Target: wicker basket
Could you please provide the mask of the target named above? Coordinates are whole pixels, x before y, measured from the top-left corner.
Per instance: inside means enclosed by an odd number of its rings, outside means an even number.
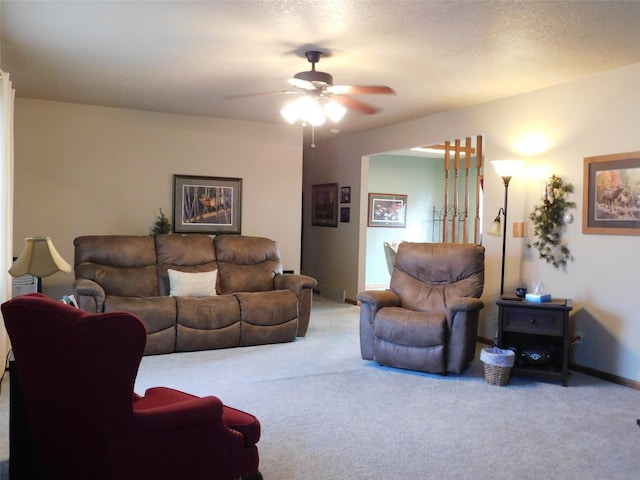
[[[511,369],[510,367],[502,367],[489,365],[485,363],[484,366],[484,372],[487,383],[494,385],[505,386],[508,382],[510,377]]]

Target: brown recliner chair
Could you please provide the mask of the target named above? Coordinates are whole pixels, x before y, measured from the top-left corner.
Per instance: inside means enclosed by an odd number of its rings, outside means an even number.
[[[390,289],[383,291],[365,291],[358,294],[357,299],[361,302],[360,323],[361,357],[366,360],[372,360],[382,365],[439,374],[459,373],[466,369],[475,356],[479,312],[485,304],[478,298],[482,295],[484,280],[484,246],[468,244],[415,243],[406,242],[400,245],[391,279]]]

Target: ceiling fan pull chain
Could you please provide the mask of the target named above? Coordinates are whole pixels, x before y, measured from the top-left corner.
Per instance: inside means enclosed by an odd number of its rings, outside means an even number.
[[[311,148],[315,148],[316,147],[315,142],[315,129],[314,125],[311,125],[311,131],[312,129],[311,135],[312,133],[312,139]]]

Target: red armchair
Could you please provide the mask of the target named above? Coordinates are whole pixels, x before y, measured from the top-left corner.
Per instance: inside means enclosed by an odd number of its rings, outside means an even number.
[[[16,297],[2,305],[2,313],[11,342],[21,386],[22,393],[28,424],[35,447],[37,478],[73,480],[78,479],[199,479],[231,480],[243,477],[259,478],[257,442],[260,436],[260,423],[254,416],[226,406],[214,395],[200,398],[172,389],[161,387],[148,389],[142,397],[133,392],[135,379],[145,345],[146,331],[142,322],[132,314],[121,312],[90,314],[39,294]],[[10,464],[16,452],[11,451]]]

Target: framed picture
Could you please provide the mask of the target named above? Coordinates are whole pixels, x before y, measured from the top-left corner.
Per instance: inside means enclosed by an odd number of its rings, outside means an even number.
[[[338,221],[338,183],[332,183],[330,184],[324,184],[312,185],[312,225],[317,226],[322,226],[337,227]]]
[[[341,207],[340,210],[340,222],[345,223],[350,223],[350,207]]]
[[[340,203],[350,203],[351,201],[351,187],[341,187],[340,190]]]
[[[406,227],[406,222],[407,195],[384,194],[378,193],[369,193],[368,226],[373,227]]]
[[[175,233],[202,233],[211,234],[226,233],[241,234],[241,226],[242,178],[207,177],[203,176],[174,175],[173,196],[173,228]]]
[[[640,152],[627,153],[584,158],[583,209],[582,232],[586,234],[631,235],[640,235]]]

